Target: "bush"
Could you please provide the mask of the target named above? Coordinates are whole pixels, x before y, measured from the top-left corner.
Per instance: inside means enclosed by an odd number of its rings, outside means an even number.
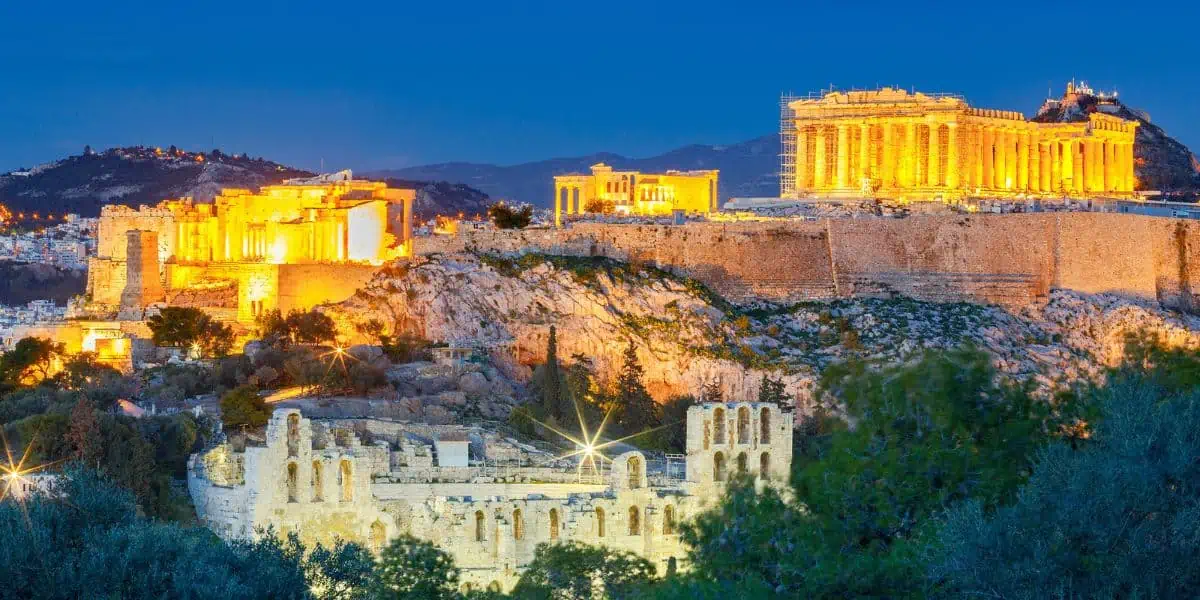
[[[532,218],[532,207],[528,205],[524,205],[519,208],[515,209],[501,201],[494,204],[488,209],[488,215],[498,229],[522,229],[530,224]]]
[[[151,329],[153,344],[164,347],[197,348],[202,356],[211,356],[222,357],[228,354],[233,344],[233,333],[231,328],[215,320],[202,310],[191,307],[164,307],[159,314],[147,318],[147,326]]]
[[[264,426],[269,420],[271,414],[263,398],[259,396],[256,387],[245,385],[233,390],[224,395],[220,401],[221,418],[226,431],[236,431],[243,427],[256,428]]]

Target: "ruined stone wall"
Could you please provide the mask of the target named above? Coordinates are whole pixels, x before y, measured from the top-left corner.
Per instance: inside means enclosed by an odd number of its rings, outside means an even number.
[[[307,310],[318,304],[340,302],[346,299],[371,279],[379,268],[363,264],[289,264],[278,266],[278,307],[284,314],[293,309]]]
[[[1123,214],[1075,212],[995,215],[927,215],[904,219],[876,218],[747,223],[690,223],[682,226],[579,223],[562,230],[479,231],[417,239],[418,254],[474,250],[608,256],[623,260],[640,260],[698,279],[733,301],[763,299],[780,302],[847,297],[883,297],[899,294],[930,301],[975,301],[1015,307],[1045,296],[1052,287],[1091,293],[1112,293],[1163,301],[1167,306],[1194,308],[1192,287],[1200,274],[1200,225],[1184,220]]]

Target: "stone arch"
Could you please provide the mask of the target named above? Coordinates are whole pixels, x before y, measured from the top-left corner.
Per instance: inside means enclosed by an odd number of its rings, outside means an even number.
[[[476,542],[481,542],[485,541],[486,518],[483,511],[475,511],[474,516],[475,527],[474,534],[474,538]]]
[[[487,591],[497,593],[502,591],[502,587],[499,581],[495,580],[489,583],[487,587]]]
[[[557,509],[552,508],[549,512],[549,532],[551,541],[559,538],[559,527],[560,529],[558,513]]]
[[[726,427],[725,418],[725,410],[722,408],[716,408],[714,411],[713,423],[714,421],[714,443],[719,445],[725,443],[725,431]]]
[[[311,482],[312,502],[323,502],[323,464],[318,460],[314,460],[312,464],[312,478]]]
[[[749,444],[751,436],[750,417],[750,410],[747,406],[738,407],[737,414],[737,435],[739,444]]]
[[[748,458],[746,452],[742,452],[738,454],[736,461],[737,463],[737,471],[739,474],[743,474],[747,472],[748,468]]]
[[[288,462],[286,469],[286,477],[287,499],[288,503],[293,503],[298,502],[298,468],[295,462]]]
[[[726,463],[724,454],[719,451],[714,454],[714,468],[713,473],[714,481],[724,481],[726,477]]]
[[[382,550],[386,541],[386,526],[381,521],[377,520],[370,526],[370,532],[369,537],[371,548],[374,553],[379,554]]]
[[[669,504],[664,507],[663,530],[663,535],[672,535],[676,533],[676,528],[674,506]]]
[[[513,520],[513,525],[514,539],[521,540],[524,538],[524,525],[522,511],[519,509],[515,509],[512,516]]]
[[[346,459],[341,459],[339,466],[339,484],[341,492],[341,502],[350,502],[353,500],[352,467],[350,461]]]
[[[596,521],[597,525],[597,536],[601,538],[605,537],[605,513],[603,508],[597,507],[595,510]]]
[[[628,485],[630,489],[636,489],[641,487],[643,472],[643,464],[640,456],[632,456],[627,460],[628,480]]]
[[[771,443],[771,415],[769,407],[763,407],[760,412],[760,443],[765,444]]]
[[[293,413],[288,415],[287,420],[287,437],[288,457],[294,457],[298,456],[299,438],[299,424],[300,418],[298,413]]]
[[[770,475],[770,457],[768,452],[763,452],[760,457],[759,474],[761,479],[769,479]]]
[[[635,505],[631,505],[628,512],[629,516],[629,535],[634,536],[640,535],[641,531],[640,509]]]

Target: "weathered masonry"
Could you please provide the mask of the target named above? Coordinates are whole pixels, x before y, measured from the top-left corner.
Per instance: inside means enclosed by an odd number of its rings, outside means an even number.
[[[1138,123],[1100,112],[1089,114],[1086,122],[1045,123],[1029,121],[1020,112],[972,108],[958,95],[911,93],[904,90],[884,88],[870,91],[831,92],[789,102],[785,135],[794,137],[794,152],[785,151],[781,194],[783,198],[820,197],[874,197],[901,200],[949,200],[974,196],[999,197],[1116,197],[1132,195],[1134,188],[1134,136]]]
[[[768,486],[785,482],[790,472],[793,416],[789,411],[768,403],[708,403],[690,408],[687,417],[687,448],[682,471],[653,468],[641,452],[629,451],[612,458],[611,467],[596,480],[581,479],[574,465],[500,468],[479,459],[493,454],[462,434],[443,435],[429,444],[381,441],[366,446],[348,432],[302,417],[298,409],[277,409],[268,425],[265,445],[238,452],[224,444],[189,459],[189,489],[200,519],[224,538],[242,538],[253,535],[256,528],[272,526],[280,533],[296,532],[308,542],[340,538],[361,542],[376,552],[395,536],[406,533],[430,540],[451,554],[463,572],[464,585],[510,589],[539,544],[575,540],[634,552],[652,561],[663,574],[672,563],[683,570],[684,550],[679,539],[679,524],[717,500],[731,475],[744,472]],[[463,464],[464,450],[473,458]]]

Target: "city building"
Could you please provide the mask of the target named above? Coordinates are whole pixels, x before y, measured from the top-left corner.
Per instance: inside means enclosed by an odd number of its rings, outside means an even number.
[[[432,541],[454,558],[465,586],[508,590],[514,585],[539,544],[576,541],[633,552],[653,562],[661,574],[673,567],[684,570],[685,549],[679,538],[679,524],[719,501],[729,477],[740,472],[757,478],[761,485],[783,485],[790,474],[793,417],[789,409],[765,403],[733,402],[699,404],[688,409],[686,455],[651,463],[640,451],[629,451],[596,463],[612,465],[598,472],[584,470],[586,454],[553,462],[554,457],[531,460],[530,447],[482,430],[452,425],[437,426],[379,421],[315,421],[302,417],[298,409],[276,409],[267,427],[264,446],[247,446],[241,453],[227,443],[190,457],[188,487],[200,520],[225,539],[249,538],[268,526],[283,535],[294,532],[308,543],[339,538],[359,542],[376,552],[397,535],[408,534]],[[351,431],[368,430],[374,442],[366,445]]]
[[[1091,112],[1083,122],[1040,122],[1028,120],[1020,112],[973,108],[957,95],[915,93],[887,87],[868,91],[832,91],[784,101],[781,129],[782,139],[781,198],[786,199],[817,198],[879,198],[899,201],[928,200],[952,201],[969,197],[1002,198],[1072,197],[1131,197],[1135,188],[1133,143],[1138,123],[1101,111]]]
[[[413,190],[391,189],[385,183],[354,180],[349,170],[336,174],[288,181],[253,192],[242,189],[225,189],[211,204],[194,202],[189,199],[167,200],[154,207],[104,206],[100,217],[97,255],[89,260],[86,312],[95,315],[119,314],[128,319],[138,319],[141,310],[154,303],[202,308],[221,318],[249,323],[266,310],[308,309],[320,303],[341,301],[364,283],[386,259],[411,255]]]
[[[670,171],[660,174],[646,174],[636,171],[618,171],[602,162],[591,166],[591,174],[568,174],[554,177],[555,223],[561,226],[561,215],[611,212],[636,215],[669,215],[676,211],[707,214],[718,210],[718,170]]]

